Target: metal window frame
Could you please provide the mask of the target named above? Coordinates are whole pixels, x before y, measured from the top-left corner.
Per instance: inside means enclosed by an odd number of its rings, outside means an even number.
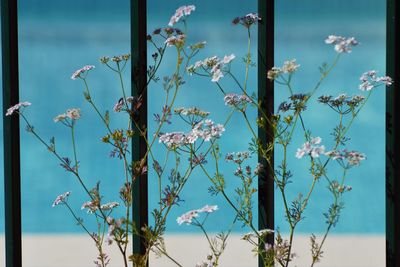
[[[22,266],[21,235],[20,141],[19,116],[4,117],[8,107],[19,102],[18,49],[17,0],[1,0],[1,14],[2,70],[3,78],[2,82],[3,104],[4,171],[6,267]],[[386,231],[387,247],[386,266],[391,267],[400,266],[400,183],[395,179],[399,177],[400,149],[400,141],[395,137],[399,135],[400,119],[400,108],[395,105],[400,102],[399,88],[396,83],[387,90],[386,100],[386,121],[387,125],[386,134]],[[147,19],[146,0],[131,0],[131,37],[132,71],[132,95],[142,95],[143,99],[142,111],[137,116],[142,125],[147,126],[147,101],[146,84],[147,52],[146,31]],[[271,115],[273,111],[274,84],[266,79],[266,71],[274,65],[274,0],[258,0],[258,11],[263,20],[258,27],[258,93],[267,114]],[[396,82],[400,80],[400,4],[395,0],[387,0],[387,75],[393,77]],[[272,173],[267,173],[259,178],[259,228],[274,228],[274,187]],[[147,176],[144,175],[134,183],[133,194],[134,199],[133,218],[139,227],[148,224],[148,195]],[[144,155],[146,147],[143,139],[138,138],[133,141],[133,161],[138,160]],[[144,253],[144,247],[143,240],[135,237],[133,241],[133,253]],[[270,135],[271,128],[264,132],[259,130],[259,136],[262,142],[266,143],[271,141]],[[275,237],[271,236],[266,242],[273,243]]]

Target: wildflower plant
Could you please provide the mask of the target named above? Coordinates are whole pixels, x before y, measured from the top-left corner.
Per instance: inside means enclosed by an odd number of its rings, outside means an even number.
[[[288,60],[264,74],[272,82],[288,90],[290,97],[281,102],[273,116],[268,116],[261,107],[265,104],[248,88],[250,67],[256,65],[250,50],[254,29],[261,19],[255,12],[233,19],[232,24],[243,29],[248,36],[246,53],[244,57],[244,76],[243,80],[232,71],[231,64],[239,64],[235,55],[227,53],[223,56],[199,56],[207,42],[188,43],[188,18],[196,9],[192,4],[178,8],[166,27],[156,29],[146,37],[154,51],[152,57],[153,61],[148,68],[147,86],[152,82],[163,89],[165,101],[159,114],[154,114],[155,130],[151,133],[141,125],[136,116],[142,106],[143,96],[129,96],[123,77],[125,68],[130,58],[129,54],[101,58],[100,62],[105,68],[114,73],[120,84],[120,98],[111,109],[113,113],[126,119],[126,128],[114,128],[109,111],[102,111],[92,97],[89,79],[97,68],[89,64],[71,74],[71,79],[82,82],[84,97],[104,126],[104,134],[99,142],[110,148],[110,156],[119,160],[124,175],[118,195],[112,196],[114,201],[106,202],[99,181],[92,185],[81,174],[81,165],[77,154],[75,130],[82,116],[80,108],[72,108],[54,117],[54,121],[64,126],[71,137],[72,158],[67,157],[56,146],[55,137],[46,142],[30,123],[25,110],[32,103],[22,102],[8,109],[6,115],[18,114],[25,121],[27,131],[37,138],[55,157],[62,168],[75,177],[86,195],[80,210],[69,205],[68,199],[74,196],[70,191],[58,195],[51,206],[65,206],[76,222],[93,241],[99,253],[94,261],[96,266],[106,267],[112,259],[104,252],[104,245],[114,245],[118,247],[125,266],[146,266],[151,252],[166,257],[179,267],[183,264],[169,254],[164,241],[164,236],[171,210],[186,203],[181,194],[196,168],[208,179],[210,197],[222,197],[228,207],[219,207],[207,204],[201,208],[188,211],[177,218],[175,222],[183,227],[196,227],[203,234],[209,244],[210,252],[206,259],[192,265],[212,267],[220,265],[220,257],[226,248],[233,226],[238,224],[250,232],[242,236],[243,242],[250,243],[265,267],[276,266],[288,267],[296,255],[293,249],[295,231],[300,223],[307,220],[304,215],[318,183],[324,183],[332,197],[332,202],[323,215],[326,226],[325,233],[320,241],[313,233],[310,238],[310,266],[317,264],[322,258],[324,244],[328,235],[336,225],[344,207],[343,196],[353,189],[347,183],[347,174],[366,159],[366,154],[351,149],[349,130],[377,87],[388,86],[394,83],[390,77],[378,76],[377,71],[368,71],[361,74],[358,94],[317,95],[323,82],[331,73],[342,56],[349,53],[359,44],[356,39],[332,35],[328,36],[324,43],[334,46],[334,51],[337,55],[332,63],[323,65],[320,69],[320,78],[314,87],[306,93],[298,93],[292,82],[301,65],[294,59]],[[257,229],[254,222],[256,182],[262,172],[272,173],[278,194],[284,204],[285,219],[289,227],[289,237],[282,236],[278,229]],[[221,104],[231,108],[225,120],[217,122],[212,119],[212,114],[197,107],[176,107],[176,100],[187,79],[208,79],[220,94]],[[148,172],[151,167],[156,175],[158,190],[158,204],[152,211],[152,222],[140,228],[132,219],[133,186],[143,174]],[[325,106],[327,111],[337,113],[338,121],[332,132],[333,146],[329,146],[316,130],[310,130],[304,120],[304,115],[310,102],[317,102]],[[238,113],[248,129],[252,142],[240,152],[229,152],[223,155],[220,141],[224,136],[234,113]],[[213,237],[207,231],[207,218],[222,208],[231,208],[234,212],[230,227]],[[310,176],[310,184],[307,192],[301,192],[293,199],[288,198],[288,187],[295,176]],[[147,146],[144,156],[136,162],[131,160],[132,138],[143,138]],[[158,74],[166,52],[176,54],[175,66],[170,74],[161,79]],[[129,244],[132,235],[142,237],[145,245],[145,254],[131,254]],[[308,163],[308,167],[301,173],[293,173],[288,164],[293,157]],[[256,127],[263,129],[272,129],[272,142],[264,144],[258,137]],[[86,212],[96,221],[97,229],[89,229],[85,221],[79,217],[79,212]],[[165,132],[166,126],[180,120],[185,127],[177,131]],[[223,87],[222,79],[231,79],[238,90],[233,92]],[[233,192],[227,190],[228,178],[235,177],[239,183]],[[252,125],[248,115],[251,109],[260,111],[256,123]],[[230,164],[236,169],[231,173],[221,173],[220,164]],[[282,154],[282,161],[275,166],[272,161],[274,150]],[[299,128],[303,139],[303,144],[294,143],[294,135]],[[260,157],[264,163],[253,166],[247,162],[253,157]],[[338,168],[342,174],[339,178],[331,176],[327,168],[331,169]],[[154,150],[156,146],[164,146],[165,156],[155,155]],[[266,237],[275,233],[275,243],[266,243]],[[295,154],[289,153],[289,146],[298,148]],[[115,209],[122,210],[123,216],[117,217]]]

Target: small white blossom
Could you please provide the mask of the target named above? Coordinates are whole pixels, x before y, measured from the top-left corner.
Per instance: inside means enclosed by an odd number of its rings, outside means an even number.
[[[67,116],[64,112],[63,114],[57,115],[54,119],[53,118],[54,122],[59,122],[64,120],[68,117]]]
[[[316,158],[325,153],[325,146],[321,145],[318,145],[321,143],[322,139],[319,137],[312,137],[309,143],[307,140],[307,142],[303,144],[301,148],[298,148],[295,157],[296,155],[296,158],[300,159],[306,155],[310,155],[312,158]]]
[[[196,210],[192,210],[182,215],[176,219],[177,223],[180,225],[182,225],[184,223],[188,224],[188,225],[192,223],[192,221],[194,218],[199,216],[198,211]]]
[[[125,102],[123,98],[120,98],[118,102],[115,104],[113,108],[114,112],[120,112],[125,104]]]
[[[5,115],[8,116],[12,115],[13,113],[17,111],[22,107],[26,107],[32,105],[30,104],[32,103],[24,101],[26,102],[21,102],[7,109],[7,111]]]
[[[98,208],[96,204],[92,201],[87,201],[83,203],[81,207],[82,211],[84,209],[88,209],[87,213],[94,213],[97,209],[98,211]]]
[[[183,45],[185,41],[185,37],[187,37],[183,34],[178,34],[180,35],[172,36],[166,39],[164,43],[168,46],[170,47],[173,46],[179,46]]]
[[[225,55],[222,61],[224,64],[229,64],[234,58],[235,60],[235,56],[236,55],[232,54],[228,56],[226,55]]]
[[[179,21],[182,17],[190,15],[192,11],[195,11],[195,6],[193,5],[189,5],[187,6],[182,6],[178,8],[173,16],[171,17],[168,25],[172,27],[175,24]]]
[[[285,61],[282,67],[282,72],[285,73],[292,73],[296,71],[300,66],[299,64],[296,64],[296,59],[291,59],[293,60]]]
[[[120,205],[119,204],[118,202],[111,202],[109,203],[108,203],[101,205],[101,209],[105,211],[108,210],[110,210]]]
[[[217,205],[213,205],[209,206],[210,205],[206,205],[200,209],[197,210],[198,213],[204,213],[202,212],[211,213],[215,211],[218,210],[218,206]]]
[[[219,80],[223,77],[224,77],[223,73],[222,73],[221,69],[217,68],[219,69],[214,70],[212,73],[212,80],[210,81],[215,82],[219,82]]]
[[[330,44],[334,45],[334,48],[336,52],[341,53],[349,53],[352,51],[352,47],[358,45],[359,43],[354,37],[346,38],[346,37],[331,35],[329,35],[327,39],[325,41],[326,44]]]
[[[83,67],[82,68],[77,70],[72,74],[71,78],[72,80],[76,80],[79,77],[86,72],[87,72],[95,68],[95,66],[91,65],[87,65]]]
[[[54,201],[52,205],[52,207],[54,207],[60,204],[60,203],[64,203],[67,199],[71,192],[69,191],[66,192],[58,196],[57,197]]]
[[[71,119],[74,120],[78,120],[81,116],[81,114],[80,109],[76,108],[71,108],[66,111],[66,116]]]
[[[371,71],[364,72],[360,77],[361,84],[359,85],[359,89],[363,91],[369,91],[378,86],[383,84],[387,86],[393,85],[393,81],[391,77],[387,76],[378,77],[377,75],[377,71],[373,70],[369,70]]]

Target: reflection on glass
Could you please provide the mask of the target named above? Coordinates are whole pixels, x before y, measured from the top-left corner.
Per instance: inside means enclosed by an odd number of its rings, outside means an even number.
[[[318,67],[325,62],[331,65],[336,55],[332,46],[325,44],[324,40],[331,34],[349,37],[353,36],[361,43],[349,54],[343,54],[336,67],[322,85],[314,98],[310,101],[304,116],[308,128],[312,129],[312,136],[320,136],[328,151],[333,147],[333,139],[331,134],[338,123],[338,116],[332,110],[316,101],[317,97],[324,94],[336,96],[345,92],[350,96],[363,93],[358,88],[359,78],[363,72],[374,69],[379,71],[378,75],[385,76],[385,4],[381,1],[363,1],[362,5],[357,1],[337,1],[331,2],[310,0],[301,2],[291,1],[276,1],[276,52],[275,63],[279,66],[286,60],[295,58],[301,69],[293,76],[293,86],[295,93],[309,93],[320,77]],[[349,171],[346,184],[352,187],[352,191],[344,195],[343,201],[345,204],[336,227],[331,230],[326,242],[325,253],[319,266],[340,266],[355,264],[378,266],[385,266],[384,256],[385,210],[384,206],[385,188],[384,136],[385,118],[385,91],[379,87],[372,95],[369,101],[348,133],[350,140],[348,146],[350,150],[362,151],[368,158],[357,168],[353,168]],[[297,225],[299,234],[295,236],[295,251],[299,256],[296,262],[300,266],[308,266],[311,260],[309,235],[313,233],[317,235],[317,243],[321,241],[327,226],[324,215],[333,201],[332,194],[328,191],[326,179],[321,179],[317,182],[303,220]],[[306,159],[299,160],[295,158],[296,150],[305,142],[299,129],[289,151],[293,183],[287,186],[287,196],[290,201],[294,200],[300,191],[305,197],[312,183],[312,177],[300,171],[309,167]],[[276,225],[285,236],[291,232],[285,219],[284,208],[279,191],[276,192]],[[276,85],[275,107],[288,98],[289,92],[285,86]],[[334,170],[339,166],[330,164],[328,168],[331,176],[338,181],[340,173]],[[283,155],[276,154],[275,164],[279,164]],[[348,258],[349,250],[353,256]]]
[[[179,195],[180,202],[172,208],[167,221],[166,243],[169,254],[184,266],[191,266],[206,259],[207,254],[212,253],[200,228],[186,223],[178,224],[177,218],[190,210],[198,209],[206,205],[218,205],[218,210],[210,214],[205,222],[204,227],[213,237],[220,232],[234,230],[228,240],[228,249],[221,258],[221,266],[228,266],[234,263],[241,265],[256,263],[246,243],[239,238],[244,231],[249,231],[247,227],[242,228],[242,222],[237,221],[232,225],[236,215],[221,194],[215,196],[210,193],[211,182],[207,175],[214,176],[216,171],[215,160],[208,153],[207,162],[203,164],[208,173],[206,175],[200,166],[195,168],[184,188]],[[179,6],[190,4],[194,4],[196,9],[187,19],[187,37],[186,46],[195,43],[206,41],[206,46],[191,61],[189,65],[209,57],[216,56],[220,58],[233,54],[237,57],[231,62],[231,71],[237,76],[239,83],[243,84],[245,77],[245,67],[242,59],[247,55],[247,30],[241,26],[233,26],[232,21],[235,17],[243,16],[251,12],[256,12],[257,6],[256,1],[246,1],[246,4],[224,1],[211,2],[197,1],[188,2],[182,1],[171,2],[148,1],[148,32],[152,32],[156,28],[168,26],[171,17]],[[210,112],[208,118],[217,123],[224,123],[233,109],[224,103],[224,95],[210,77],[203,77],[186,73],[182,75],[185,83],[178,92],[174,107],[183,108],[197,107],[202,110]],[[246,150],[251,139],[248,129],[241,114],[235,112],[226,126],[226,130],[218,141],[221,157],[219,161],[219,172],[224,175],[228,195],[233,199],[235,189],[240,183],[240,179],[233,174],[237,166],[231,162],[226,162],[224,158],[227,153]],[[157,83],[152,83],[149,89],[149,133],[154,132],[158,125],[152,114],[161,114],[165,99],[165,93],[161,81]],[[160,201],[157,176],[149,161],[149,212],[158,207]],[[160,68],[160,78],[171,74],[176,62],[175,47],[167,47],[167,57]],[[189,132],[191,127],[172,111],[171,124],[163,127],[162,132],[169,132],[178,131]],[[171,171],[175,165],[175,155],[171,151],[168,156],[168,162],[161,180],[161,187],[164,191],[163,197],[168,190],[168,186],[173,187],[168,179],[172,176]],[[220,79],[220,84],[226,93],[241,93],[240,89],[231,77],[227,76]],[[247,91],[251,94],[257,91],[256,68],[250,67]],[[252,60],[257,61],[256,52],[257,35],[256,26],[251,29],[252,41],[250,49]],[[163,144],[155,144],[154,153],[162,165],[166,157],[166,150]],[[166,256],[159,259],[152,258],[150,262],[152,266],[170,265],[171,261]],[[183,176],[188,163],[187,154],[181,152],[179,170]],[[253,108],[248,114],[250,122],[254,123],[256,114]],[[257,158],[252,157],[246,164],[255,167]],[[205,142],[199,151],[205,153],[206,148],[210,146],[210,142]],[[148,62],[152,62],[151,56],[154,49],[150,44]],[[184,30],[185,26],[180,22],[173,26]],[[243,248],[249,253],[236,254],[237,250]],[[257,225],[257,214],[256,210],[252,221]],[[151,214],[149,214],[150,223],[155,222]],[[200,214],[199,221],[203,220],[206,215]],[[197,146],[202,142],[196,141]],[[157,40],[163,40],[156,36]]]
[[[77,152],[81,168],[80,173],[89,188],[93,188],[98,180],[102,180],[100,186],[105,196],[104,201],[114,201],[119,199],[110,199],[110,193],[117,195],[120,185],[114,182],[122,175],[119,171],[119,161],[109,157],[108,148],[100,143],[104,127],[83,97],[83,82],[70,80],[72,73],[85,65],[95,65],[96,69],[92,71],[88,77],[88,82],[93,94],[93,100],[102,112],[112,109],[119,96],[117,77],[98,62],[101,56],[112,56],[130,52],[130,38],[129,1],[118,1],[118,4],[102,0],[95,3],[86,1],[30,1],[20,1],[19,12],[20,97],[21,101],[28,101],[33,104],[23,113],[28,117],[38,133],[48,142],[54,136],[57,150],[62,157],[73,158],[71,139],[67,128],[60,123],[54,123],[53,118],[71,108],[81,108],[82,118],[77,122],[75,131]],[[76,179],[62,168],[56,158],[29,133],[21,132],[21,139],[23,256],[24,266],[58,266],[63,263],[72,266],[90,266],[96,258],[96,249],[92,241],[76,223],[65,207],[51,207],[56,196],[71,190],[69,202],[75,213],[84,220],[90,232],[97,232],[96,220],[79,207],[88,199]],[[110,118],[117,128],[123,122],[111,112]],[[130,83],[129,66],[126,71],[126,83]]]

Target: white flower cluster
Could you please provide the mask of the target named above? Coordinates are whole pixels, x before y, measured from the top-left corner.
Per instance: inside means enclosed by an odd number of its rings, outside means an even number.
[[[345,160],[347,161],[349,165],[356,166],[360,165],[360,163],[361,161],[366,159],[366,158],[365,154],[355,151],[348,151],[345,149],[341,151],[331,150],[333,151],[328,151],[325,155],[330,157],[334,160],[338,160],[342,161]]]
[[[77,120],[81,117],[81,113],[80,109],[76,108],[72,108],[65,111],[67,112],[56,116],[53,120],[55,121],[53,122],[59,122],[64,120],[68,118],[72,120]]]
[[[72,74],[71,78],[72,80],[76,80],[77,78],[81,78],[81,75],[88,71],[89,71],[95,68],[95,66],[91,65],[87,65],[83,67],[82,68],[77,70]]]
[[[334,46],[335,51],[339,53],[349,53],[352,51],[352,47],[358,45],[359,43],[354,37],[346,38],[346,37],[331,35],[329,35],[327,39],[325,41],[326,44],[333,44]]]
[[[18,103],[15,105],[7,109],[7,111],[5,115],[8,116],[12,115],[13,113],[17,111],[22,107],[26,107],[32,105],[30,104],[32,103],[24,101],[26,102],[22,102]]]
[[[180,216],[176,219],[177,223],[180,225],[184,223],[188,224],[188,225],[192,223],[193,219],[199,216],[200,213],[211,213],[219,209],[217,205],[205,205],[205,206],[199,209],[193,210],[191,210]]]
[[[178,8],[173,16],[171,17],[168,25],[172,27],[175,24],[179,21],[182,17],[190,15],[192,11],[195,11],[195,6],[193,5],[189,5],[187,6],[182,6]]]
[[[235,93],[228,93],[230,94],[226,94],[224,98],[225,105],[235,107],[242,106],[248,103],[253,103],[252,99],[246,95],[239,95]]]
[[[186,35],[184,34],[180,34],[178,35],[174,35],[166,39],[164,43],[168,46],[170,47],[173,46],[182,46],[184,44]]]
[[[302,148],[298,148],[296,154],[296,158],[300,159],[304,157],[305,155],[309,155],[313,158],[317,158],[318,157],[325,152],[325,146],[321,145],[320,144],[322,140],[320,137],[313,137],[308,143],[308,141],[302,145]]]
[[[206,70],[210,70],[210,72],[212,76],[212,82],[217,82],[223,77],[224,77],[222,68],[226,65],[228,65],[234,58],[235,60],[235,56],[236,55],[233,54],[229,55],[225,55],[223,59],[221,59],[216,56],[210,57],[205,59],[201,61],[197,61],[194,65],[188,66],[187,71],[190,75],[194,73],[197,69],[201,67],[205,69]]]
[[[382,84],[389,86],[393,84],[393,81],[391,77],[387,76],[378,77],[377,75],[377,71],[373,70],[369,70],[371,71],[364,72],[361,76],[360,78],[361,84],[359,85],[359,89],[363,91],[369,91],[373,89],[375,87]]]
[[[271,80],[274,80],[281,76],[283,74],[290,74],[295,72],[301,66],[298,64],[296,64],[296,59],[291,59],[293,60],[284,61],[284,63],[282,67],[274,67],[270,70],[267,73],[267,78]]]
[[[58,196],[57,197],[54,201],[52,205],[52,207],[54,207],[62,203],[66,202],[66,201],[69,196],[71,192],[69,191],[66,192]]]
[[[169,133],[161,134],[159,138],[159,142],[166,144],[170,148],[175,148],[189,144],[193,144],[196,140],[200,138],[205,141],[209,141],[213,138],[219,138],[225,130],[224,126],[220,124],[216,124],[211,120],[207,119],[197,123],[190,132],[186,134],[182,132],[173,132]]]

